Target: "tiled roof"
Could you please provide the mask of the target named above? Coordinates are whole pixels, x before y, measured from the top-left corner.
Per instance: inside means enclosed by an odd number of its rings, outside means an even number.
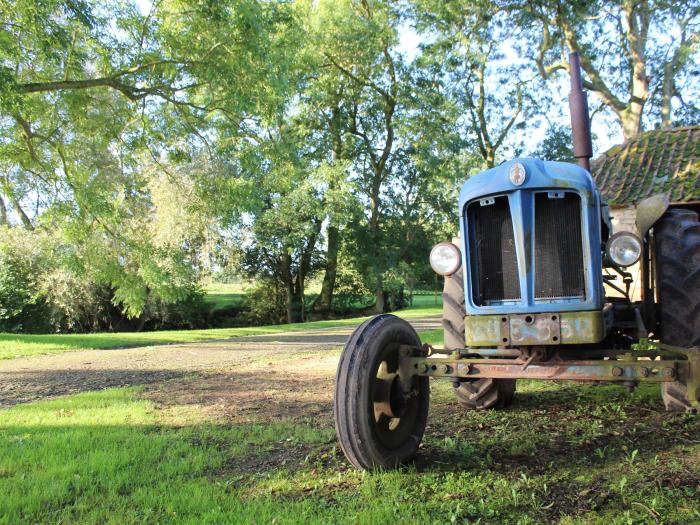
[[[663,130],[657,130],[645,132],[621,145],[612,148],[592,162],[591,170],[598,187],[609,204],[618,205],[634,204],[644,198],[657,193],[665,192],[669,193],[671,202],[684,202],[700,200],[700,125]]]

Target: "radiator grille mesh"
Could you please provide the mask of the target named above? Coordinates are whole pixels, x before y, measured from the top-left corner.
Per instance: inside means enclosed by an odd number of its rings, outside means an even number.
[[[468,207],[469,219],[474,229],[474,234],[470,251],[472,255],[471,265],[472,275],[477,276],[477,286],[474,292],[474,302],[478,305],[486,305],[492,302],[507,300],[519,300],[521,296],[518,276],[517,263],[512,220],[507,197],[496,197],[493,204],[483,206],[478,202],[473,203]]]
[[[550,198],[547,193],[536,193],[535,198],[535,242],[534,257],[535,279],[535,299],[553,299],[569,297],[583,297],[585,293],[582,246],[580,197],[574,193],[566,192],[563,198]]]

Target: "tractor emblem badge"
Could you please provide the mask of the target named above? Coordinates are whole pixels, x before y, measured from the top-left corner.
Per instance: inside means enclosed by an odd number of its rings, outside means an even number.
[[[511,182],[516,186],[522,185],[525,180],[526,176],[526,170],[523,164],[516,162],[510,167],[509,172],[509,177]]]

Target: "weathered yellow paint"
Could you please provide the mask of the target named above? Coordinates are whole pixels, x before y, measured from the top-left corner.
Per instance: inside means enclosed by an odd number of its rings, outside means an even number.
[[[533,342],[529,344],[587,344],[601,342],[605,335],[602,311],[585,311],[581,312],[567,312],[547,315],[558,315],[560,332],[560,340],[555,343],[550,337],[547,341]],[[502,346],[511,344],[511,321],[509,315],[482,315],[477,316],[466,316],[464,320],[465,326],[465,346]]]
[[[566,312],[560,314],[560,326],[562,341],[563,344],[572,344],[595,343],[602,341],[605,336],[604,330],[603,311],[585,311],[583,312]]]
[[[465,330],[465,342],[467,346],[496,346],[509,344],[509,327],[501,320],[509,316],[495,315],[480,315],[476,316],[466,316],[464,320]]]

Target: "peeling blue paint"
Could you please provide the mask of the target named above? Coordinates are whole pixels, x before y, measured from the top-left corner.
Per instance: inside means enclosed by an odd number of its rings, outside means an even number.
[[[601,233],[600,226],[600,195],[590,174],[582,168],[573,164],[525,158],[511,160],[468,179],[461,189],[459,202],[462,261],[464,272],[467,315],[507,313],[536,313],[599,310],[603,305]],[[533,245],[526,240],[534,237],[534,191],[561,190],[576,192],[581,199],[584,280],[586,293],[584,299],[560,299],[548,301],[534,300],[534,272],[530,264],[533,259]],[[501,304],[478,306],[473,301],[472,280],[470,276],[468,230],[466,207],[471,201],[496,196],[508,196],[512,218],[521,296],[520,300],[505,301]],[[517,161],[525,167],[527,174],[524,183],[517,187],[509,180],[509,169]],[[526,252],[529,243],[531,253]]]

